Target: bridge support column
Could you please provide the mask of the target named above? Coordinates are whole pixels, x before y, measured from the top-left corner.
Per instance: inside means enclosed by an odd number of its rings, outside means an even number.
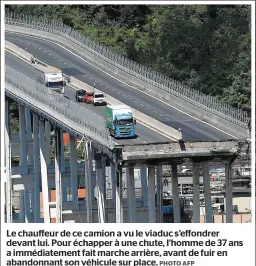
[[[200,192],[199,175],[199,164],[197,163],[193,163],[193,223],[200,223]]]
[[[30,190],[26,189],[24,191],[24,203],[25,219],[25,223],[30,223],[32,222],[32,218],[31,215],[32,217],[30,210],[30,198],[29,191]]]
[[[96,188],[97,194],[98,212],[98,219],[99,223],[105,223],[105,214],[104,197],[104,187],[103,180],[104,180],[103,176],[102,165],[102,161],[101,154],[99,155],[100,154],[96,155],[95,155],[96,173]]]
[[[233,202],[232,198],[233,194],[233,188],[231,171],[231,163],[229,162],[227,163],[225,163],[225,174],[226,192],[226,223],[232,223],[233,221]]]
[[[34,222],[39,224],[40,220],[40,160],[39,141],[39,118],[37,114],[33,112],[33,144],[34,164],[34,170],[35,176],[34,183],[35,181],[34,194],[33,211],[34,213]]]
[[[25,106],[21,104],[19,104],[19,127],[20,145],[20,159],[19,164],[22,168],[22,173],[24,174],[28,174],[28,166],[27,157],[26,136],[26,132],[25,113]]]
[[[61,173],[64,173],[65,171],[65,164],[64,149],[64,142],[63,135],[63,131],[61,131],[60,140],[60,163],[61,161],[60,165],[60,169]]]
[[[156,216],[155,199],[155,167],[153,166],[149,166],[148,169],[148,187],[149,205],[148,203],[149,209],[149,223],[155,223],[156,221]]]
[[[116,203],[116,171],[114,162],[111,161],[110,164],[111,181],[112,197],[114,203],[114,207]]]
[[[5,182],[6,182],[5,190],[6,210],[6,222],[8,223],[12,223],[12,189],[11,160],[11,151],[10,132],[10,119],[9,106],[10,102],[8,98],[5,101],[5,136],[4,134],[5,140],[5,160],[6,174],[6,178]]]
[[[86,140],[85,147],[85,178],[86,196],[86,203],[87,217],[87,221],[88,223],[92,223],[93,222],[92,211],[92,196],[93,192],[92,183],[92,166],[91,162],[92,156],[91,145]]]
[[[158,209],[157,214],[157,221],[158,223],[162,223],[163,221],[163,214],[162,209],[163,205],[162,188],[162,166],[160,165],[158,165],[156,169],[157,175],[157,193],[156,191],[157,197],[157,205]]]
[[[122,167],[118,167],[116,173],[117,180],[116,183],[116,223],[123,223],[123,187],[122,182],[123,180]]]
[[[91,195],[92,202],[95,201],[95,185],[96,183],[95,178],[93,181],[92,177],[94,172],[93,169],[93,161],[92,146],[92,142],[88,142],[88,161],[90,173],[91,178],[90,179]]]
[[[77,162],[77,156],[76,143],[76,139],[74,136],[70,135],[70,158],[71,176],[71,182],[72,200],[73,210],[78,210],[78,187]]]
[[[48,182],[47,168],[45,150],[44,130],[44,121],[40,120],[39,123],[39,136],[40,150],[40,154],[41,172],[42,192],[43,198],[43,202],[44,218],[44,222],[46,223],[50,223],[50,216],[49,201]]]
[[[51,164],[51,125],[49,121],[45,121],[45,150],[46,160],[46,164],[49,165]]]
[[[141,168],[140,166],[140,171],[141,185],[142,191],[143,205],[144,207],[148,207],[148,192],[147,175],[147,167],[143,166]]]
[[[60,139],[62,136],[62,130],[57,128],[56,128],[55,133],[55,177],[56,197],[56,223],[62,223],[62,177],[60,169],[61,165],[60,154]],[[72,165],[71,167],[71,181],[72,179]],[[72,195],[72,201],[73,199],[73,193]]]
[[[134,174],[134,168],[133,166],[129,166],[126,170],[127,186],[127,194],[128,208],[128,212],[129,222],[131,223],[135,223],[137,222],[136,215],[136,200],[135,193]]]
[[[26,127],[27,139],[28,141],[32,141],[32,135],[31,120],[31,116],[30,109],[27,105],[25,108],[25,117]],[[33,165],[33,153],[28,151],[28,165]]]
[[[102,173],[102,177],[103,193],[104,209],[104,222],[107,223],[108,219],[108,214],[106,210],[105,209],[107,205],[106,202],[107,198],[106,191],[106,181],[107,183],[106,176],[106,159],[104,155],[102,153],[101,159]]]
[[[171,167],[171,173],[172,191],[173,205],[174,223],[179,223],[181,222],[180,215],[180,207],[179,194],[178,181],[177,170],[177,166],[176,164],[172,164]]]
[[[206,223],[213,223],[212,202],[211,204],[211,190],[210,185],[209,170],[208,165],[205,163],[203,166],[203,179],[204,191],[205,203],[205,207]]]
[[[22,221],[26,220],[25,219],[25,214],[24,209],[25,211],[24,200],[24,190],[20,190],[19,193],[19,219]]]

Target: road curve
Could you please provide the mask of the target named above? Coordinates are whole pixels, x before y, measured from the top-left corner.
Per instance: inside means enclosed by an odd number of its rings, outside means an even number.
[[[176,129],[181,128],[184,140],[216,140],[231,139],[231,136],[209,125],[191,117],[165,104],[160,101],[145,94],[113,78],[64,49],[57,45],[49,41],[17,34],[13,33],[6,33],[6,40],[7,40],[26,50],[40,60],[44,61],[48,64],[62,69],[65,74],[74,76],[76,78],[106,93],[132,107]]]
[[[139,123],[137,123],[136,127],[136,131],[138,135],[138,139],[129,139],[117,140],[113,139],[115,143],[122,144],[136,144],[140,143],[159,142],[163,142],[170,141],[170,140],[154,131],[144,126]],[[29,77],[34,80],[36,79],[34,68],[33,66],[25,62],[17,57],[11,53],[7,51],[5,53],[5,64]],[[95,107],[92,105],[88,104],[85,106],[93,112],[103,117],[104,117],[104,108],[103,106],[99,106]],[[71,99],[69,100],[75,101],[75,89],[69,86],[68,85],[65,89],[65,94]],[[86,105],[83,103],[76,103],[80,105]]]

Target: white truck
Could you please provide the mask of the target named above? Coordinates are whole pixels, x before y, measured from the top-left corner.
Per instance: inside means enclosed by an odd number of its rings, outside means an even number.
[[[35,64],[35,69],[37,78],[37,82],[46,86],[50,88],[50,90],[56,91],[64,95],[65,79],[63,75],[62,70],[56,68],[51,66],[45,65],[47,66]]]

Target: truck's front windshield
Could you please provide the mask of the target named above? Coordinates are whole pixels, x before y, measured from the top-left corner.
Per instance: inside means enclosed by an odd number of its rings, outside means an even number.
[[[62,88],[63,86],[63,81],[60,81],[56,82],[49,82],[48,85],[49,87],[54,88]]]
[[[132,125],[133,121],[132,117],[131,119],[119,120],[117,121],[117,125],[120,126],[127,126]]]

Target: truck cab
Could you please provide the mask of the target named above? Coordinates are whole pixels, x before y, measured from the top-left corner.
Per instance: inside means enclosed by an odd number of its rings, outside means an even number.
[[[86,92],[84,98],[85,103],[93,103],[94,93],[95,92]]]
[[[107,105],[107,102],[105,97],[103,93],[95,93],[93,98],[93,102],[94,106],[99,105]]]
[[[105,116],[108,130],[109,130],[111,136],[115,138],[132,138],[136,137],[135,129],[136,121],[133,116],[132,110],[133,109],[125,105],[109,105],[105,107]]]

